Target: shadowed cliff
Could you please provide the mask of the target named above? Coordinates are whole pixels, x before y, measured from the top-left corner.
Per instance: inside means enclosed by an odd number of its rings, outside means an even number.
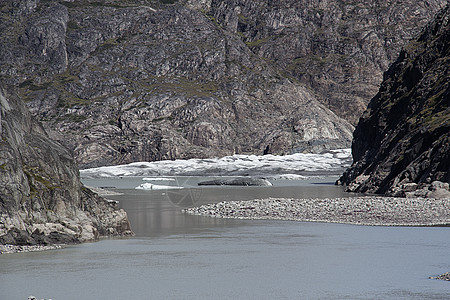
[[[406,46],[401,52],[397,60],[384,75],[384,80],[377,95],[372,99],[356,128],[352,147],[354,163],[345,173],[341,179],[341,183],[347,184],[349,190],[358,192],[385,193],[403,196],[408,193],[422,197],[432,190],[443,189],[443,196],[448,196],[448,184],[450,180],[450,31],[450,10],[448,6],[436,16],[434,21],[428,24],[417,39]]]

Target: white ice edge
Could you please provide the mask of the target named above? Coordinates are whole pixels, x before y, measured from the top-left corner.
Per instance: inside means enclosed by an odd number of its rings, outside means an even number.
[[[162,180],[162,177],[156,176],[210,176],[219,175],[223,176],[252,175],[294,175],[311,176],[323,174],[340,174],[346,168],[350,166],[352,160],[351,153],[351,149],[339,149],[335,150],[330,150],[323,154],[301,153],[281,156],[269,155],[260,156],[252,155],[236,155],[219,158],[178,160],[170,160],[151,162],[138,162],[122,165],[93,168],[80,171],[81,176],[87,178],[115,177],[124,176],[154,176],[157,178],[152,180]]]
[[[177,186],[173,186],[157,185],[149,183],[144,183],[142,184],[141,184],[137,187],[134,189],[151,190],[159,190],[176,189],[183,189],[183,187]]]
[[[148,178],[144,178],[141,180],[148,181],[175,181],[175,178],[171,178],[159,177],[152,177]]]

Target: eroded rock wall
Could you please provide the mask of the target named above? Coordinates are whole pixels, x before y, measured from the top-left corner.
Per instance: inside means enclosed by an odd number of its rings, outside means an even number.
[[[131,234],[131,232],[126,213],[117,207],[117,203],[111,203],[98,196],[80,184],[78,168],[70,152],[60,144],[49,139],[41,125],[33,120],[28,110],[14,92],[10,92],[4,85],[0,85],[0,103],[1,107],[0,130],[1,137],[0,144],[0,243],[5,244],[30,245],[38,244],[71,243],[96,240],[101,236],[114,236]]]
[[[271,61],[286,73],[313,89],[318,95],[318,99],[339,116],[344,118],[355,125],[370,100],[377,92],[382,80],[382,74],[396,58],[404,45],[418,34],[421,28],[434,17],[438,10],[444,7],[447,1],[438,0],[426,1],[382,0],[371,1],[361,0],[353,1],[315,0],[259,1],[245,0],[212,0],[207,10],[210,15],[227,30],[236,33],[256,55]]]
[[[450,197],[447,186],[450,181],[450,35],[450,8],[448,6],[436,16],[434,21],[427,25],[418,38],[407,45],[396,61],[384,75],[384,80],[377,95],[372,100],[356,128],[352,147],[354,162],[353,166],[345,172],[341,180],[351,191],[377,193],[384,193],[397,195],[416,194],[422,197],[428,193],[442,191],[434,195]]]
[[[0,75],[16,86],[31,112],[41,120],[50,136],[68,146],[74,153],[77,161],[82,168],[142,161],[229,155],[235,153],[258,154],[287,154],[295,152],[320,152],[327,149],[350,147],[353,127],[370,98],[375,94],[385,69],[408,39],[444,4],[443,0],[421,1],[249,1],[245,0],[159,1],[146,0],[62,1],[8,1],[3,2],[0,12]]]
[[[294,80],[286,77],[269,63],[252,52],[239,36],[224,29],[201,9],[209,6],[209,1],[199,2],[194,8],[180,3],[164,5],[157,1],[110,1],[100,2],[78,1],[72,2],[44,1],[30,7],[26,13],[13,13],[18,9],[10,5],[3,16],[11,21],[4,24],[4,34],[14,28],[17,39],[11,39],[1,47],[5,49],[2,74],[19,86],[20,91],[32,113],[40,119],[51,136],[69,146],[82,167],[88,167],[142,161],[182,158],[222,156],[236,153],[277,154],[307,151],[319,152],[327,149],[349,147],[353,127],[317,101],[313,92]],[[26,58],[31,52],[34,58],[30,62]],[[15,28],[19,20],[22,28]]]

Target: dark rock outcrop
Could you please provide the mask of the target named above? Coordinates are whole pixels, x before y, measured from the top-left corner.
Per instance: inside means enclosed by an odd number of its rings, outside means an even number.
[[[436,192],[432,196],[449,197],[448,186],[450,179],[450,16],[450,8],[448,6],[436,16],[435,20],[425,27],[419,38],[407,45],[402,51],[396,62],[387,71],[379,92],[371,101],[354,132],[353,151],[354,164],[343,175],[339,182],[346,184],[350,191],[401,195],[412,195],[427,196],[428,192]]]
[[[27,245],[41,245],[82,242],[96,240],[101,236],[117,236],[131,234],[130,228],[126,213],[117,207],[117,203],[104,200],[80,184],[78,169],[70,152],[60,144],[49,139],[41,125],[33,119],[19,97],[0,84],[0,239],[0,244]]]
[[[226,179],[217,179],[209,181],[203,181],[198,183],[199,186],[212,186],[216,185],[239,186],[270,186],[272,185],[268,180],[263,178],[241,177],[242,178]]]

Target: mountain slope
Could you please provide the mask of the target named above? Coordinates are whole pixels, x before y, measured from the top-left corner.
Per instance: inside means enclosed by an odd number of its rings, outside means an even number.
[[[7,0],[0,5],[0,75],[8,82],[17,86],[30,111],[42,121],[49,135],[72,149],[81,167],[86,167],[168,159],[221,156],[237,153],[256,154],[273,153],[314,152],[350,146],[352,125],[341,117],[354,122],[379,83],[382,69],[398,51],[398,47],[410,36],[412,25],[422,24],[444,1],[380,1],[374,5],[366,1],[347,2],[331,1],[326,5],[319,1],[256,2],[252,1],[143,1],[86,0],[74,1],[17,1]]]
[[[143,5],[124,2],[68,2],[48,1],[37,3],[33,1],[22,9],[18,9],[11,1],[4,6],[1,50],[2,75],[18,86],[32,113],[40,118],[50,135],[71,148],[82,167],[124,163],[142,160],[148,161],[166,159],[220,156],[236,153],[287,153],[349,147],[353,127],[317,101],[311,91],[284,76],[262,59],[253,54],[239,37],[224,30],[203,12],[180,5],[159,5],[151,1]]]
[[[209,6],[204,7],[213,18],[226,29],[239,35],[252,51],[257,55],[273,62],[285,72],[313,89],[318,95],[318,99],[337,114],[355,125],[371,98],[375,95],[382,80],[382,74],[396,58],[402,46],[416,35],[446,2],[441,0],[424,1],[384,0],[369,1],[365,0],[349,1],[333,0],[329,1],[309,0],[266,1],[238,0],[211,0]]]
[[[445,184],[433,184],[447,189],[450,178],[450,9],[448,5],[423,31],[417,40],[407,45],[396,61],[385,74],[384,80],[377,95],[373,98],[355,130],[352,148],[353,152],[354,164],[341,178],[341,182],[348,185],[348,190],[360,192],[383,193],[403,195],[408,192],[428,186],[436,180]]]

